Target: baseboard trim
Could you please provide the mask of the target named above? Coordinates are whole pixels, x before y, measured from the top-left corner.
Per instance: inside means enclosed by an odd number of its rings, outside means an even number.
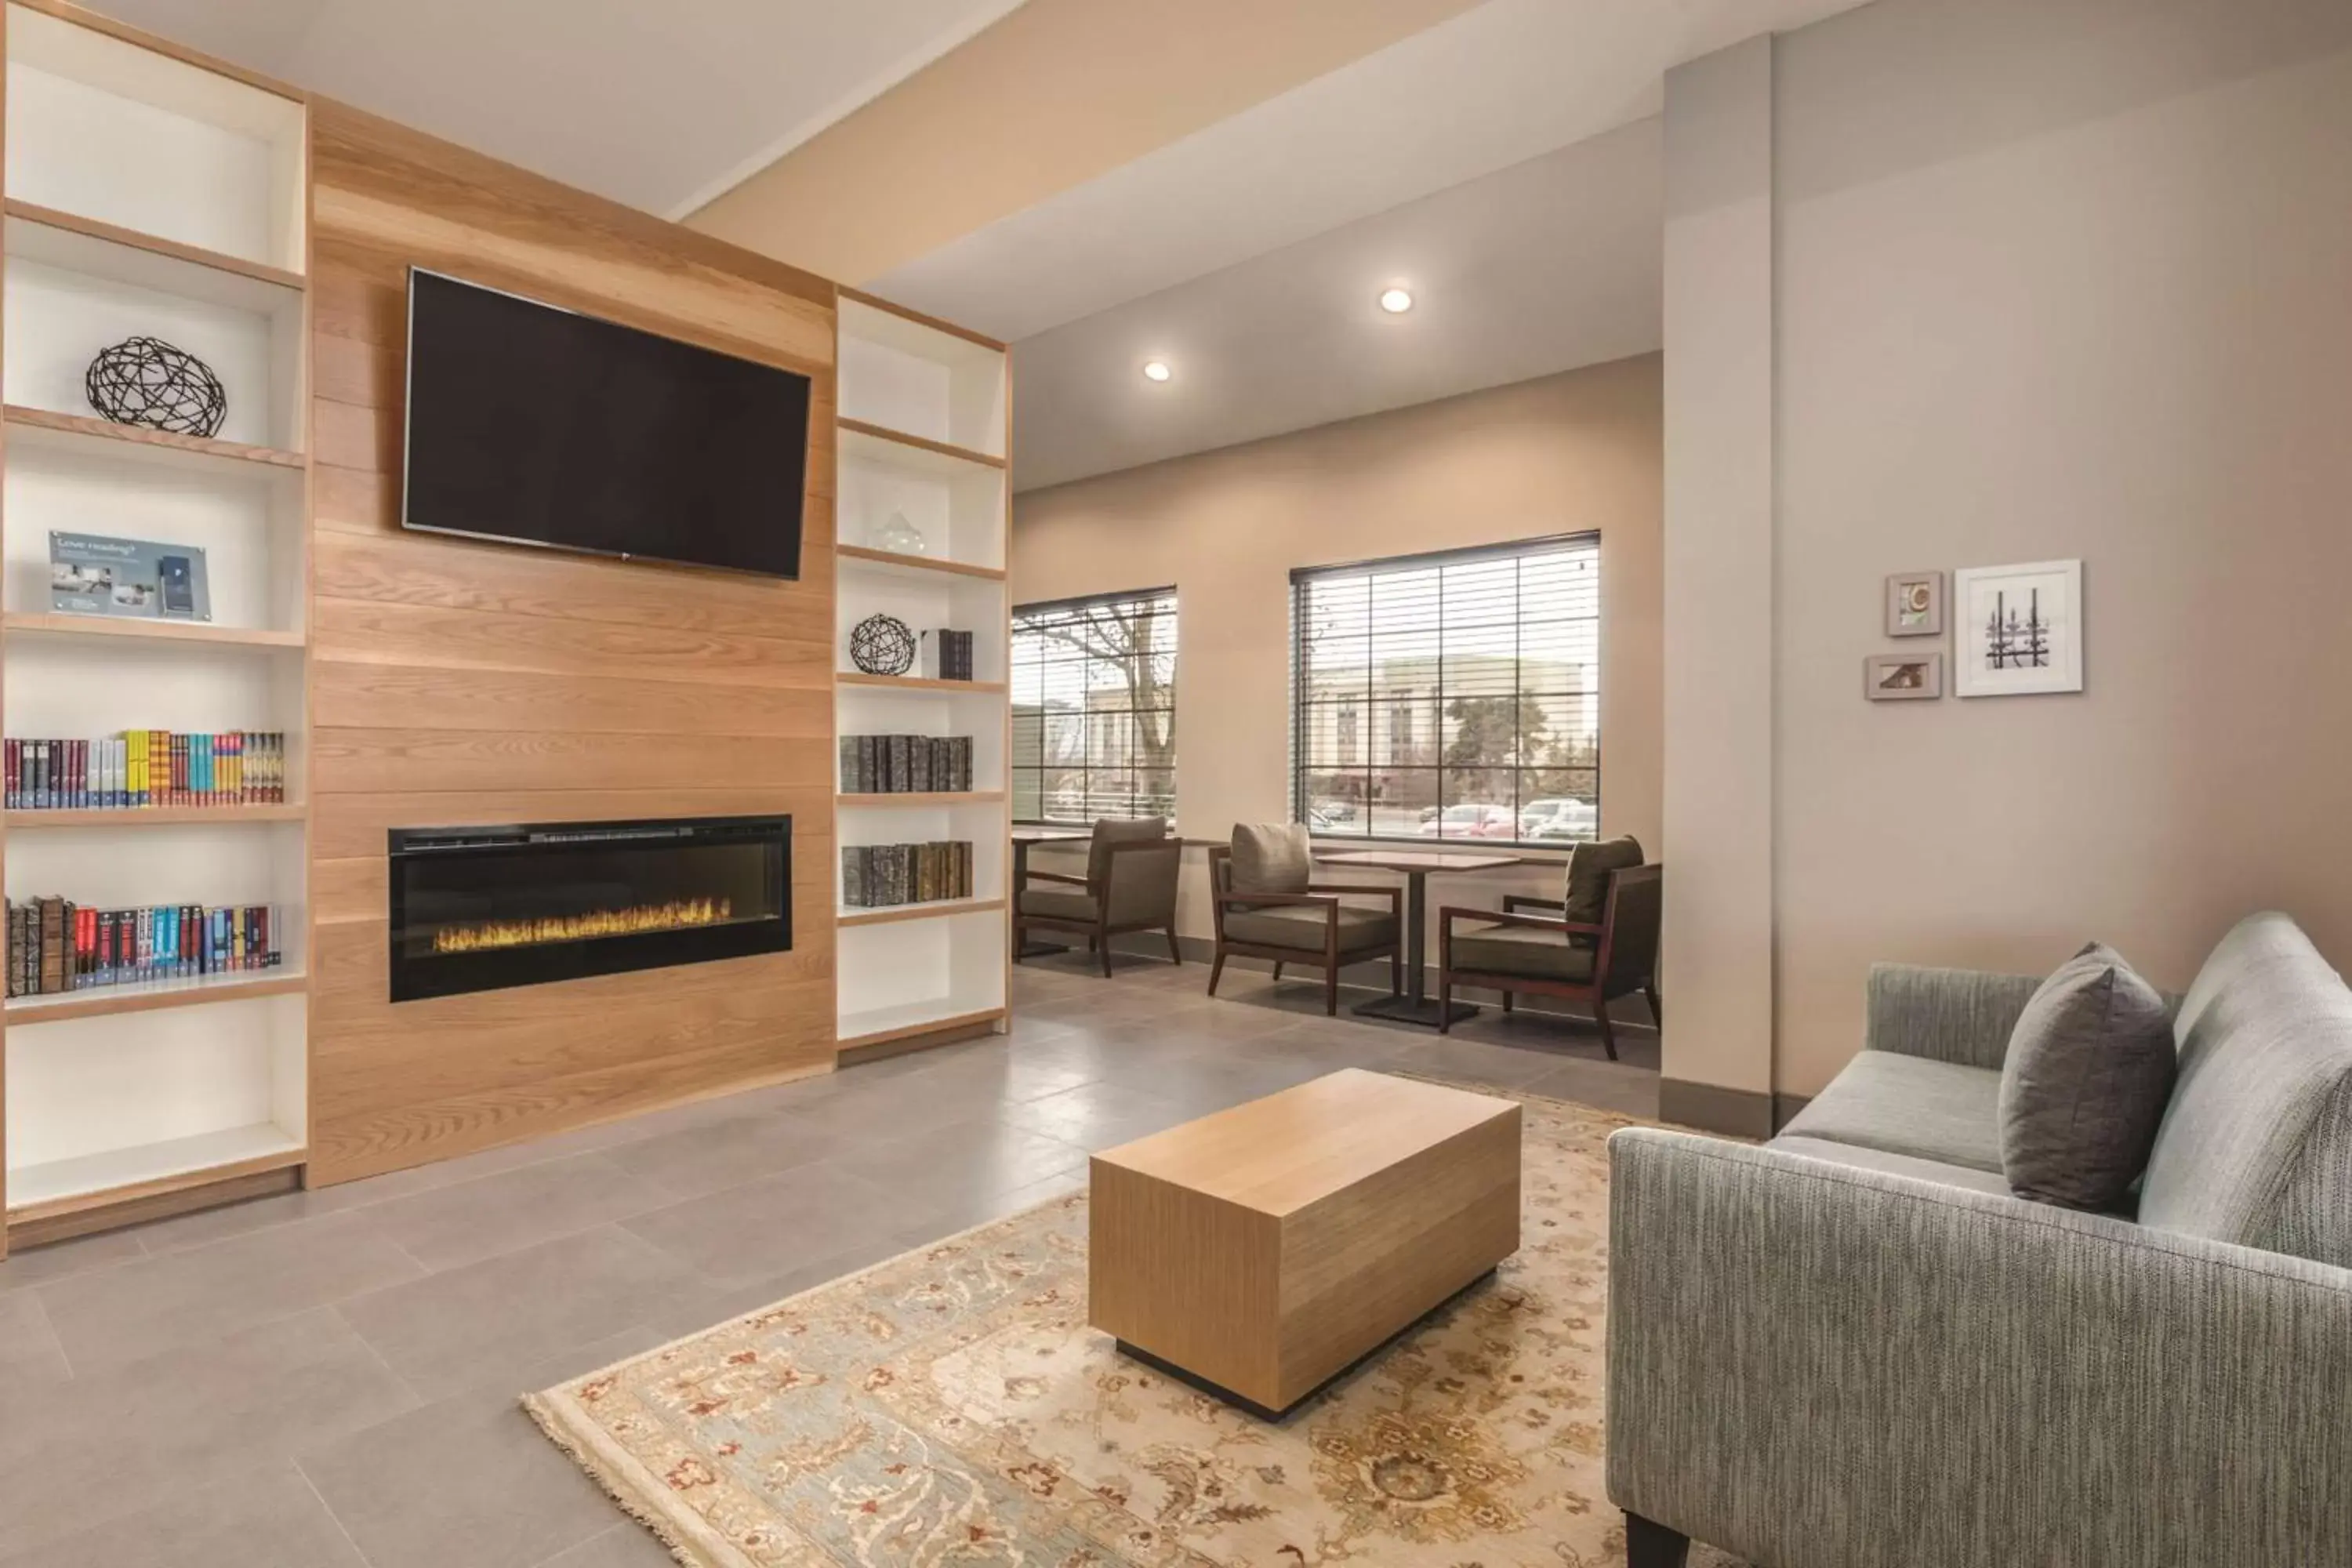
[[[1165,938],[1155,932],[1124,934],[1112,939],[1113,952],[1118,956],[1156,961],[1164,967],[1169,962]],[[1384,959],[1343,967],[1340,973],[1341,989],[1386,993],[1390,986],[1388,961]],[[1514,1010],[1540,1016],[1553,1016],[1591,1026],[1591,1016],[1549,997],[1539,998],[1522,992]],[[1629,995],[1611,1004],[1612,1025],[1617,1028],[1655,1032],[1656,1023],[1649,1017],[1647,1005]],[[1204,989],[1208,968],[1213,961],[1214,944],[1212,939],[1179,935],[1179,946],[1187,965],[1200,964]],[[1501,994],[1479,987],[1456,986],[1456,999],[1483,1005],[1499,1005]],[[1227,958],[1226,970],[1249,970],[1270,973],[1273,964],[1269,960],[1237,955]],[[1438,991],[1438,972],[1434,966],[1424,966],[1425,992],[1433,996]],[[1319,977],[1320,969],[1301,964],[1289,969],[1286,977]]]
[[[1769,1139],[1775,1128],[1773,1096],[1769,1093],[1662,1077],[1659,1087],[1659,1116],[1663,1121],[1702,1131],[1756,1140]]]

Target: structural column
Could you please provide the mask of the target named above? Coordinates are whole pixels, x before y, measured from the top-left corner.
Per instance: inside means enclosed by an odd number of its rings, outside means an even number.
[[[1661,1110],[1666,1120],[1753,1136],[1770,1131],[1774,997],[1774,423],[1773,40],[1764,36],[1677,68],[1666,76],[1664,287],[1664,841],[1672,862],[1663,930],[1663,988],[1675,1022],[1664,1036]]]

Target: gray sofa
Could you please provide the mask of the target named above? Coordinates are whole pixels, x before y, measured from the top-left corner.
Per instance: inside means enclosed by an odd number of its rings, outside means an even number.
[[[1771,1142],[1759,1148],[1649,1128],[1613,1136],[1606,1474],[1610,1499],[1626,1511],[1632,1568],[1677,1564],[1694,1537],[1767,1568],[2294,1568],[2352,1563],[2352,995],[2290,919],[2267,913],[2243,921],[2216,948],[2176,1012],[2179,1074],[2130,1219],[2054,1208],[2011,1197],[2001,1178],[1995,1103],[2006,1041],[2036,979],[1884,966],[1871,975],[1865,1050]]]

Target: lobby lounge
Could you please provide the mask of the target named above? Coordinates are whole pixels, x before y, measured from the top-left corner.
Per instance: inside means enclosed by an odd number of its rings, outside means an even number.
[[[0,718],[7,975],[0,1047],[0,1563],[248,1568],[2125,1568],[2352,1563],[2352,633],[2334,585],[2352,576],[2352,9],[2336,0],[1286,0],[716,1],[657,16],[497,0],[449,14],[339,0],[8,0],[0,258]]]

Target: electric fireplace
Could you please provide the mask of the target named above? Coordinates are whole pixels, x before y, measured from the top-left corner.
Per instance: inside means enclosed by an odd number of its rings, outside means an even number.
[[[399,830],[389,832],[390,997],[403,1001],[790,950],[790,818],[779,816],[519,825]]]

